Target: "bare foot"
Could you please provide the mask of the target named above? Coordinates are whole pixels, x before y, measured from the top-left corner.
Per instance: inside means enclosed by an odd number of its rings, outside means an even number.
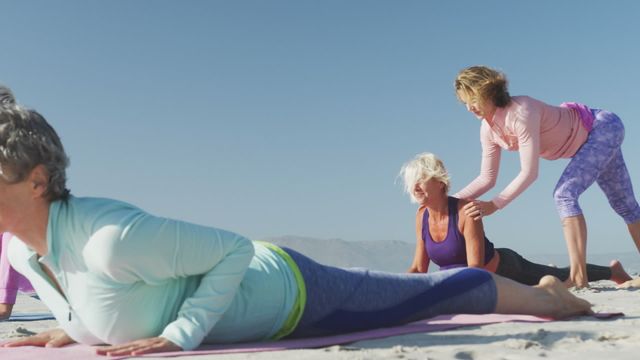
[[[573,287],[577,289],[588,288],[589,286],[588,282],[585,277],[581,276],[577,276],[571,275],[568,279],[564,281],[564,286],[567,288],[571,288]]]
[[[592,314],[591,304],[585,300],[578,297],[569,292],[563,283],[559,279],[548,275],[543,277],[535,287],[544,290],[549,297],[548,301],[549,309],[549,313],[544,315],[559,319],[577,315]]]
[[[622,284],[632,279],[626,272],[623,267],[621,263],[617,260],[612,260],[610,264],[611,274],[611,279],[610,279],[618,284]]]
[[[0,320],[4,320],[9,318],[12,312],[13,304],[1,304],[0,302]]]
[[[617,287],[619,288],[627,289],[632,288],[640,288],[640,278],[636,278],[625,282],[622,284]]]
[[[584,289],[590,289],[588,281],[584,286],[577,286],[575,282],[570,278],[569,278],[563,282],[563,285],[568,289],[577,289],[575,290]]]

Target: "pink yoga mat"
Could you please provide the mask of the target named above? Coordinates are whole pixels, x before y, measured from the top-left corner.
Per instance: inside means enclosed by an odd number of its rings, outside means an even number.
[[[241,353],[324,347],[334,345],[414,333],[440,331],[467,326],[509,322],[548,322],[552,319],[526,315],[507,315],[497,314],[475,315],[462,314],[460,315],[446,315],[419,321],[396,327],[378,329],[334,336],[267,342],[226,345],[205,345],[193,351],[148,354],[149,357],[174,357],[194,355]],[[0,359],[5,360],[31,360],[36,359],[59,360],[113,360],[129,358],[131,356],[107,357],[96,355],[94,348],[82,345],[74,345],[58,349],[34,347],[6,348],[0,348]],[[622,316],[622,313],[600,313],[592,316],[596,318],[608,318]]]

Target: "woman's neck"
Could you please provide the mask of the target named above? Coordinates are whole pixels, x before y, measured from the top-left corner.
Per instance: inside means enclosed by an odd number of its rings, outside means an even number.
[[[26,244],[30,248],[35,251],[38,255],[43,256],[48,253],[47,235],[47,231],[49,212],[49,203],[45,202],[29,211],[28,214],[22,222],[11,232]]]
[[[448,198],[447,194],[443,194],[445,195],[435,197],[431,197],[425,204],[426,207],[429,212],[429,217],[435,220],[443,220],[448,218],[448,213],[449,209],[448,202]]]

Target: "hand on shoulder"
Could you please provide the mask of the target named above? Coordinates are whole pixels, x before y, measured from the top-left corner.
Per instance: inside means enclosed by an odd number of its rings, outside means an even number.
[[[466,204],[462,205],[465,215],[470,217],[474,220],[479,220],[483,217],[491,215],[497,211],[498,207],[491,201],[472,200],[467,202]]]

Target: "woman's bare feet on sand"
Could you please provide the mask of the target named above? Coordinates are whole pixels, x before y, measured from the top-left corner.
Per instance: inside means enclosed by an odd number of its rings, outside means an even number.
[[[633,279],[628,274],[624,269],[621,263],[617,260],[612,260],[610,264],[611,274],[611,278],[610,280],[615,282],[620,285]]]
[[[547,275],[542,278],[537,286],[533,286],[544,291],[541,301],[549,306],[544,312],[546,313],[539,315],[548,316],[558,319],[578,315],[592,314],[591,305],[589,302],[574,295],[568,290],[563,282],[552,276]],[[545,295],[548,299],[544,299]]]
[[[585,315],[592,314],[591,305],[589,302],[574,295],[566,288],[562,281],[555,277],[549,275],[542,277],[538,284],[534,286],[529,286],[521,284],[509,279],[494,274],[497,291],[497,300],[495,312],[503,314],[525,314],[557,319],[580,315]]]

